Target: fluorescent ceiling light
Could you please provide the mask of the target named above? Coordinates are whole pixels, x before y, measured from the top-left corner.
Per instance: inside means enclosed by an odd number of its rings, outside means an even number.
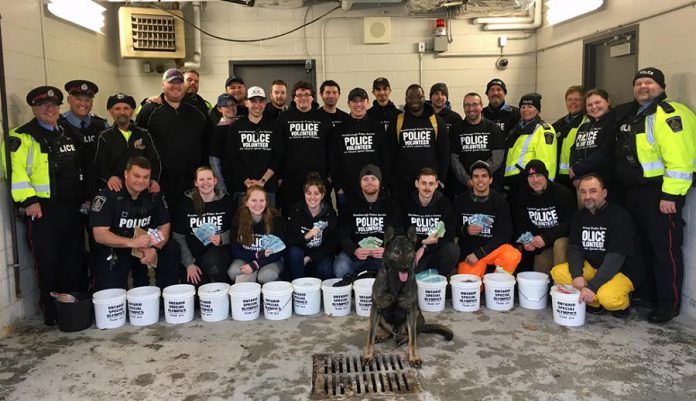
[[[595,10],[602,6],[605,0],[546,0],[547,10],[547,19],[549,24],[552,25],[577,17]]]
[[[105,18],[103,14],[106,8],[98,4],[91,0],[48,0],[47,8],[55,16],[73,23],[98,33],[103,34],[102,30],[104,26],[104,22]]]

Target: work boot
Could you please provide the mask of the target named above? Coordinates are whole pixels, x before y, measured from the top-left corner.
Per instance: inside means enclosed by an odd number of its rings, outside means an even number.
[[[612,311],[610,312],[613,317],[620,318],[628,318],[630,315],[630,310],[631,310],[630,306],[624,309]]]
[[[53,326],[57,325],[57,309],[56,302],[54,298],[50,296],[43,296],[42,299],[41,306],[43,314],[44,322],[45,326]]]
[[[592,314],[600,315],[604,314],[606,310],[604,310],[606,309],[602,306],[595,307],[588,305],[586,307],[586,312]]]
[[[657,308],[648,313],[647,320],[652,323],[656,323],[658,324],[665,323],[676,317],[680,312],[666,309]]]

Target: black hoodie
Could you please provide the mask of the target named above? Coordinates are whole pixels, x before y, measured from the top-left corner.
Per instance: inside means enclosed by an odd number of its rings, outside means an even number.
[[[332,156],[330,160],[333,183],[335,190],[342,189],[349,197],[356,197],[360,191],[358,176],[361,169],[370,163],[383,169],[383,162],[385,147],[386,134],[381,124],[367,117],[356,119],[349,117],[349,119],[335,128],[332,133]]]
[[[362,194],[357,199],[349,201],[345,209],[339,217],[339,241],[342,251],[352,257],[356,249],[359,248],[358,242],[367,237],[372,236],[383,240],[386,228],[390,226],[394,228],[397,233],[402,231],[401,211],[397,202],[387,197],[381,193],[376,201],[371,203],[366,200]]]
[[[572,193],[565,186],[548,180],[547,189],[538,195],[528,186],[521,190],[513,202],[513,217],[515,224],[516,237],[527,231],[535,236],[540,235],[546,244],[545,248],[552,247],[555,240],[562,237],[568,237],[570,228],[570,222],[575,211],[577,202]]]
[[[381,106],[375,99],[371,108],[367,112],[367,117],[380,123],[383,124],[385,132],[389,130],[389,126],[395,121],[397,116],[403,112],[395,106],[393,102],[389,101],[386,106]]]
[[[504,244],[510,241],[513,231],[512,223],[508,203],[500,193],[491,188],[488,197],[478,197],[474,195],[472,190],[460,194],[454,201],[454,207],[458,230],[460,251],[460,260],[464,260],[472,251],[480,259]],[[485,229],[475,236],[469,235],[467,229],[469,217],[476,214],[482,214],[493,218],[494,222],[490,230]]]
[[[484,108],[482,113],[485,118],[493,121],[498,125],[505,136],[507,138],[510,131],[521,119],[520,112],[518,108],[507,103],[508,102],[504,102],[497,107],[494,107],[490,104]]]
[[[404,226],[407,228],[415,224],[419,246],[428,236],[428,233],[433,229],[439,221],[443,221],[445,225],[445,233],[443,237],[439,238],[437,243],[426,247],[425,254],[430,254],[436,252],[446,243],[453,242],[456,235],[456,221],[452,206],[450,202],[441,192],[436,190],[429,204],[423,207],[419,199],[418,191],[414,191],[408,201],[403,205],[404,209]]]
[[[313,217],[307,207],[305,201],[300,201],[290,209],[286,232],[286,241],[288,246],[298,246],[303,248],[308,251],[306,254],[312,261],[316,261],[326,257],[330,257],[336,254],[338,249],[337,230],[337,216],[332,206],[328,203],[322,201],[320,211],[318,215]],[[308,240],[303,236],[314,227],[314,222],[323,221],[329,224],[319,234]]]
[[[386,176],[391,178],[396,197],[406,197],[412,191],[415,179],[422,168],[429,167],[435,170],[442,179],[446,178],[450,158],[449,151],[449,137],[446,124],[441,117],[436,116],[438,129],[436,133],[430,118],[433,114],[433,108],[425,103],[421,116],[415,116],[406,108],[403,124],[399,133],[396,132],[396,122],[390,126],[387,135],[387,142],[388,156],[391,160],[384,164],[390,164]]]
[[[587,117],[588,121],[581,125],[578,129],[574,145],[571,147],[570,160],[570,166],[573,170],[576,180],[584,175],[592,172],[601,176],[610,187],[615,180],[615,162],[613,156],[615,151],[616,139],[618,128],[615,111],[611,109],[598,120],[588,115]]]

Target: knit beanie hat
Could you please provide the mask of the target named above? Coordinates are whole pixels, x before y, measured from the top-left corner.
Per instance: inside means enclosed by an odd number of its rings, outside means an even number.
[[[653,79],[658,85],[664,89],[666,87],[664,75],[662,71],[656,68],[652,67],[648,67],[638,71],[634,77],[633,83],[635,84],[635,81],[640,78],[644,78],[645,77]]]
[[[533,106],[538,110],[536,111],[541,112],[541,101],[542,97],[540,94],[536,93],[529,93],[522,96],[519,103],[519,108],[523,105],[529,105]]]

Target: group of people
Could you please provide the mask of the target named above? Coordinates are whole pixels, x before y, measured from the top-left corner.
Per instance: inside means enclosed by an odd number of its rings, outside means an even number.
[[[12,196],[26,220],[28,238],[37,271],[45,324],[56,324],[55,293],[128,286],[129,274],[135,286],[148,285],[153,267],[157,286],[163,287],[180,282],[252,281],[265,282],[309,276],[353,280],[360,272],[380,269],[385,228],[417,227],[416,273],[434,267],[442,275],[461,273],[480,275],[495,269],[513,274],[520,265],[551,274],[555,282],[575,286],[591,312],[628,316],[632,300],[651,303],[650,322],[667,322],[679,313],[683,275],[683,206],[696,164],[696,118],[686,106],[666,98],[664,74],[656,68],[644,68],[633,77],[634,101],[614,108],[605,90],[571,86],[564,95],[568,114],[551,125],[541,118],[541,94],[522,95],[516,108],[506,100],[507,84],[495,78],[485,86],[486,108],[480,93],[466,93],[463,102],[464,117],[451,108],[447,84],[433,84],[427,98],[421,85],[409,85],[402,111],[390,100],[390,81],[382,76],[373,81],[371,108],[367,91],[356,86],[347,93],[347,113],[338,108],[341,86],[330,79],[319,86],[320,106],[313,85],[300,80],[291,89],[281,80],[272,81],[269,93],[234,76],[225,81],[225,91],[212,106],[198,94],[200,73],[170,69],[162,75],[162,94],[144,99],[139,106],[133,97],[119,92],[106,101],[113,125],[91,112],[98,85],[82,79],[64,84],[70,109],[61,115],[62,90],[47,85],[33,89],[26,96],[35,118],[10,132],[8,173]]]

